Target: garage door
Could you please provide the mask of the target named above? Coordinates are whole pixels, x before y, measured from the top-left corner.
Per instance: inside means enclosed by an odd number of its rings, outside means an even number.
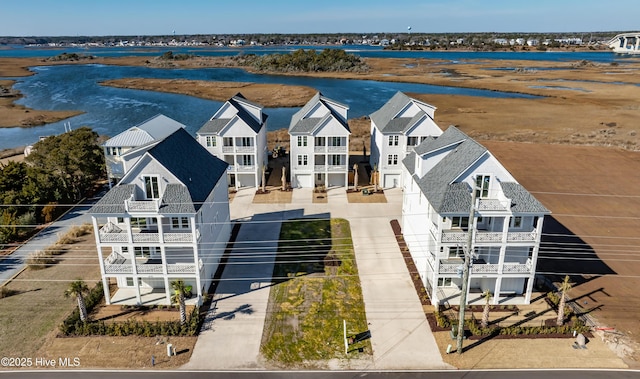
[[[294,186],[300,188],[300,187],[305,188],[313,188],[312,180],[312,176],[308,174],[298,174],[295,176],[296,182],[295,180]]]
[[[400,185],[400,175],[398,174],[385,174],[384,177],[383,184],[383,188],[390,188],[399,187]]]

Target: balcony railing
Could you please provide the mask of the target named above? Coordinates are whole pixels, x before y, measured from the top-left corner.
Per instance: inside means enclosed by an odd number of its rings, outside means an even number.
[[[256,166],[254,165],[235,165],[236,171],[237,172],[245,172],[254,171],[256,170]]]
[[[193,241],[192,233],[164,233],[163,236],[164,242],[169,243],[189,243]]]
[[[225,153],[233,153],[234,151],[234,146],[223,146],[222,148],[222,152]]]
[[[517,274],[519,273],[526,274],[531,272],[531,261],[527,260],[526,264],[516,263],[504,263],[502,273],[509,274]],[[500,264],[474,263],[470,268],[470,274],[495,274],[499,273]],[[463,267],[463,262],[461,259],[459,263],[441,263],[439,267],[439,274],[461,274]]]
[[[317,153],[322,153],[326,152],[326,146],[323,145],[319,146],[315,145],[317,146],[314,146],[314,152]]]
[[[124,202],[125,206],[125,210],[130,213],[143,212],[153,212],[157,213],[159,210],[160,199],[154,199],[152,200],[137,201],[135,200],[125,200]]]
[[[254,153],[255,151],[255,146],[239,146],[237,147],[236,148],[236,152],[241,153]]]
[[[507,211],[510,207],[510,201],[503,201],[496,199],[479,199],[479,203],[478,208],[479,211]]]
[[[131,263],[129,260],[125,260],[122,256],[114,252],[105,261],[105,274],[133,274],[133,268]],[[167,264],[167,274],[196,274],[196,265],[193,263],[185,263],[182,262],[178,263]],[[153,264],[136,263],[136,271],[140,274],[163,274],[163,265],[155,263]]]
[[[346,171],[347,169],[347,165],[329,165],[328,167],[328,171]]]
[[[326,169],[326,165],[314,165],[314,171],[319,172],[324,172]]]
[[[466,231],[458,230],[446,230],[442,232],[441,242],[446,243],[466,243],[467,241],[468,235]],[[474,243],[497,243],[502,242],[503,232],[496,232],[476,231],[474,237]],[[535,231],[530,232],[511,232],[507,233],[507,242],[535,242],[537,235]]]
[[[328,152],[334,153],[337,152],[347,152],[347,146],[328,146]]]
[[[99,238],[101,243],[125,243],[129,242],[128,233],[118,228],[113,228],[112,224],[106,224],[99,230]],[[142,232],[132,232],[131,235],[133,244],[139,244],[160,243],[160,234],[157,232],[151,232],[146,231]],[[178,233],[174,232],[163,232],[163,241],[166,243],[189,243],[193,241],[193,233],[186,233],[182,232]]]

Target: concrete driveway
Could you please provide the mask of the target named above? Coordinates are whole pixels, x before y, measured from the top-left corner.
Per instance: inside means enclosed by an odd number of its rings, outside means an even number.
[[[203,332],[198,339],[190,363],[183,368],[192,369],[263,369],[260,359],[259,349],[269,293],[270,280],[280,227],[279,221],[297,217],[316,215],[345,218],[350,221],[353,241],[359,271],[367,318],[370,328],[374,359],[351,362],[350,369],[388,370],[439,369],[453,368],[443,362],[391,229],[390,221],[401,217],[402,192],[399,188],[385,191],[388,203],[364,204],[348,203],[344,187],[328,191],[328,204],[312,204],[312,194],[310,189],[294,189],[292,202],[287,204],[251,204],[254,190],[246,189],[238,192],[231,205],[232,219],[252,221],[242,225],[233,253],[225,270]]]

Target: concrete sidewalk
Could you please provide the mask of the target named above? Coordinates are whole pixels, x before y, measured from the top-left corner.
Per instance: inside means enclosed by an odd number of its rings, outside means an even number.
[[[280,229],[280,220],[316,215],[344,218],[350,221],[355,253],[359,271],[367,318],[370,327],[373,358],[348,363],[351,369],[389,370],[434,369],[452,368],[443,362],[391,228],[390,221],[401,217],[402,192],[399,188],[385,191],[388,203],[363,204],[348,203],[344,187],[328,191],[328,204],[313,204],[311,189],[295,189],[290,204],[252,204],[254,190],[240,190],[231,204],[231,219],[247,220],[250,216],[252,222],[243,224],[230,260],[224,272],[206,324],[207,329],[200,335],[189,364],[185,365],[185,369],[261,369],[259,350],[268,298],[270,280]]]

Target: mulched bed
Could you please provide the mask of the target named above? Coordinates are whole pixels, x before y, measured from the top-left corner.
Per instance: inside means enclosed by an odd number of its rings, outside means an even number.
[[[401,232],[401,228],[398,220],[395,219],[390,221],[391,226],[397,242],[403,256],[404,261],[410,274],[413,283],[422,305],[431,305],[429,296],[423,284],[417,269]]]

